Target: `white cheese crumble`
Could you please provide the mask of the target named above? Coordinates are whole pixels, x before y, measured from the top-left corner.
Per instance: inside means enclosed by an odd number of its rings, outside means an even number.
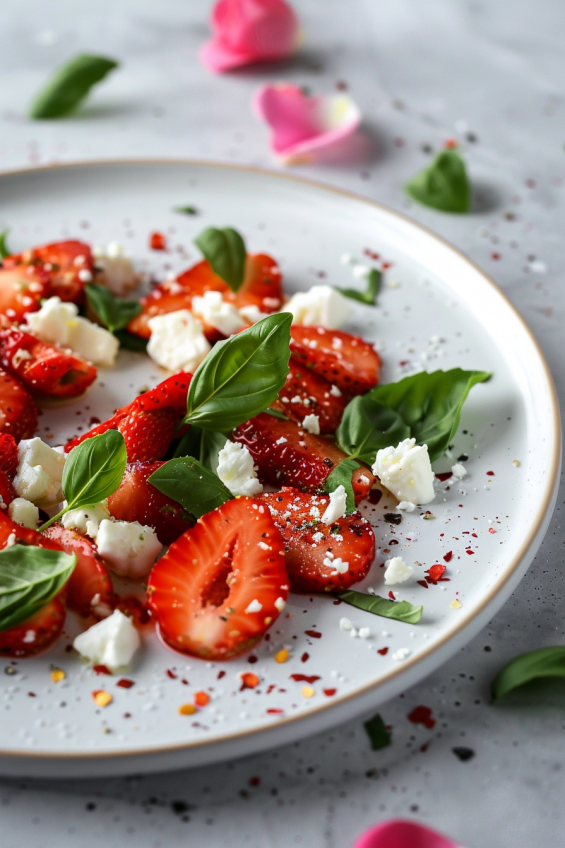
[[[416,504],[410,501],[401,501],[398,505],[398,509],[409,513],[413,512],[416,508]]]
[[[20,348],[15,353],[12,358],[12,364],[15,369],[24,361],[31,359],[32,357],[30,352],[24,348]]]
[[[303,428],[308,432],[312,434],[319,435],[320,433],[320,428],[319,417],[314,414],[306,415],[302,423]]]
[[[281,597],[279,597],[275,600],[274,604],[275,608],[280,612],[284,609],[286,605],[286,601]]]
[[[368,278],[371,269],[367,266],[362,264],[355,264],[352,269],[352,273],[355,278],[360,279],[364,279]]]
[[[96,539],[98,552],[104,559],[110,569],[120,576],[138,578],[148,574],[162,548],[161,544],[152,528],[136,522],[118,521],[103,519],[100,523]]]
[[[409,579],[413,572],[412,567],[408,566],[401,557],[393,557],[385,561],[385,572],[384,579],[385,585],[390,586],[402,583]]]
[[[73,646],[78,653],[93,665],[103,665],[113,672],[129,664],[133,656],[140,646],[141,640],[131,620],[119,610],[115,610],[112,615],[97,623],[74,639]]]
[[[260,612],[263,607],[262,603],[255,599],[249,603],[249,604],[245,610],[245,613],[253,613]]]
[[[263,492],[263,487],[258,479],[252,456],[246,446],[228,441],[218,454],[218,461],[217,474],[220,479],[233,495],[243,495],[252,496]]]
[[[94,364],[105,367],[114,366],[120,343],[115,336],[107,330],[78,315],[78,307],[73,303],[61,301],[59,297],[55,296],[46,300],[38,311],[26,314],[26,322],[33,333],[45,341],[67,347]]]
[[[339,622],[339,628],[345,631],[349,631],[352,630],[353,626],[352,622],[347,618],[346,617],[342,617]]]
[[[335,329],[347,322],[353,313],[350,303],[339,291],[328,285],[314,286],[306,292],[300,292],[293,295],[281,311],[291,313],[293,317],[293,323],[305,326],[320,326],[329,329]]]
[[[330,395],[335,397],[339,397],[343,396],[341,391],[337,385],[333,384],[330,389]]]
[[[329,554],[324,558],[323,563],[326,566],[333,569],[334,573],[343,574],[347,573],[349,569],[349,562],[343,561],[340,557],[335,558]]]
[[[136,289],[140,282],[141,276],[135,272],[130,257],[125,254],[122,245],[116,241],[108,243],[107,248],[95,247],[93,251],[96,268],[101,271],[96,280],[104,285],[115,295],[122,296]]]
[[[220,292],[214,291],[207,291],[201,296],[193,296],[191,309],[194,315],[216,329],[226,337],[230,336],[246,325],[238,311],[232,303],[224,301]]]
[[[71,510],[63,515],[60,520],[65,528],[73,529],[87,535],[93,539],[97,538],[98,533],[101,522],[105,519],[111,519],[110,513],[107,505],[107,501],[103,501],[95,505]]]
[[[460,463],[456,463],[452,466],[451,471],[453,476],[459,479],[461,479],[466,476],[467,472],[465,467]]]
[[[364,639],[369,639],[371,636],[371,631],[369,627],[361,627],[359,630],[359,638]]]
[[[18,524],[24,527],[35,530],[39,523],[39,509],[30,501],[24,498],[18,497],[11,502],[8,507],[8,513],[11,519]]]
[[[275,443],[276,445],[280,445],[286,443],[287,441],[288,440],[284,437],[280,437]]]
[[[343,485],[339,485],[329,496],[329,502],[321,518],[321,520],[324,524],[329,525],[345,515],[346,511],[347,494]]]
[[[148,322],[151,334],[146,351],[157,364],[174,372],[182,370],[192,372],[197,368],[211,349],[210,345],[203,332],[202,324],[192,314],[189,310],[184,309],[153,317]]]
[[[14,489],[19,496],[42,508],[49,508],[59,503],[63,497],[61,483],[65,459],[64,455],[47,445],[40,438],[35,438],[21,441],[18,446],[18,467],[16,475],[13,481]]]
[[[393,660],[398,661],[396,662],[401,662],[408,658],[411,654],[411,650],[406,648],[401,648],[394,652],[392,656]]]
[[[416,446],[415,438],[402,440],[396,447],[391,446],[378,451],[375,462],[372,469],[383,485],[397,497],[399,501],[408,501],[415,504],[425,504],[433,500],[435,495],[433,487],[434,476],[431,467],[427,445]]]

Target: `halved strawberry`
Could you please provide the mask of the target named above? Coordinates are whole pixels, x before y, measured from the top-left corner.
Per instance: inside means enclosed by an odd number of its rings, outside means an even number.
[[[108,507],[113,517],[119,520],[136,521],[144,525],[153,527],[161,544],[168,546],[194,524],[194,520],[178,503],[164,495],[148,482],[149,477],[165,463],[161,462],[138,462],[128,463],[120,486],[108,499]]]
[[[0,432],[4,434],[5,438],[12,438],[15,442],[32,437],[37,429],[38,417],[38,407],[31,396],[17,379],[2,369],[0,369]]]
[[[308,327],[293,325],[291,329],[291,341],[290,346],[292,354],[345,393],[351,396],[365,393],[378,384],[381,360],[374,347],[359,337],[339,330],[328,330],[322,327]]]
[[[92,280],[94,264],[90,246],[78,240],[68,240],[35,247],[20,254],[9,256],[2,261],[5,268],[10,268],[14,267],[20,270],[31,268],[46,275],[49,287],[49,295],[45,294],[40,296],[56,295],[64,301],[82,302],[84,285]],[[29,308],[25,311],[34,311]]]
[[[142,461],[157,461],[165,454],[186,411],[186,401],[191,375],[181,372],[168,378],[149,391],[142,394],[129,404],[117,411],[113,417],[84,434],[69,441],[65,446],[66,453],[87,438],[103,433],[110,429],[117,429],[124,436],[129,462]]]
[[[153,566],[148,583],[149,604],[164,641],[175,650],[209,659],[228,659],[251,649],[261,638],[278,616],[288,597],[288,577],[285,564],[283,540],[263,502],[241,497],[227,502],[219,508],[205,515],[170,547],[167,553]]]
[[[233,431],[233,440],[247,446],[258,469],[258,476],[261,481],[277,487],[290,486],[311,493],[324,493],[324,482],[334,467],[347,456],[333,443],[321,436],[311,434],[300,428],[295,422],[276,419],[265,412],[241,425]],[[352,482],[356,503],[365,498],[375,481],[375,477],[365,465],[353,471]]]
[[[16,441],[13,435],[4,433],[0,435],[0,470],[6,473],[10,478],[14,476],[17,470],[18,464],[18,450]]]
[[[62,598],[63,592],[56,596],[26,621],[16,626],[0,632],[0,656],[23,658],[35,655],[50,648],[58,639],[64,626],[66,612]]]
[[[0,330],[0,363],[4,369],[19,380],[32,395],[45,398],[73,398],[83,394],[97,376],[97,369],[90,363],[73,354],[41,341],[31,334],[15,328]]]
[[[329,502],[329,497],[304,494],[293,488],[284,488],[279,492],[262,495],[285,542],[286,560],[292,590],[302,592],[341,591],[362,580],[368,573],[374,558],[375,550],[375,539],[371,524],[357,512],[338,519],[329,526],[320,520]]]
[[[327,434],[334,433],[341,421],[345,407],[350,399],[341,393],[337,396],[331,385],[327,380],[310,369],[306,364],[292,355],[289,364],[289,372],[284,387],[279,393],[279,399],[272,405],[280,409],[289,417],[301,425],[306,415],[315,414],[319,418],[320,434]]]
[[[10,267],[6,258],[3,265],[0,269],[0,314],[5,316],[11,321],[23,321],[26,312],[35,312],[39,307],[41,299],[49,296],[50,290],[50,283],[49,276],[40,266],[28,265],[19,265]]]

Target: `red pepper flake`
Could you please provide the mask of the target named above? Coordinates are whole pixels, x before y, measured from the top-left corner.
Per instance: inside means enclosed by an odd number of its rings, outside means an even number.
[[[306,662],[309,658],[309,654],[306,652],[304,652],[301,657],[301,662]]]
[[[415,724],[422,724],[425,728],[431,729],[435,726],[436,722],[432,715],[432,711],[430,708],[423,705],[418,705],[408,716],[409,721]]]
[[[474,555],[474,551],[471,549],[466,549],[465,553],[466,552],[469,555]]]
[[[150,233],[149,245],[152,250],[165,251],[167,246],[165,236],[161,233],[157,232]]]
[[[253,664],[257,662],[258,660],[257,656],[253,655],[250,655],[247,660],[249,662],[247,663]]]
[[[227,673],[223,670],[220,670],[218,673],[217,678],[218,680],[222,679],[225,675]]]
[[[245,689],[253,689],[257,687],[260,681],[260,679],[257,675],[249,672],[241,674],[241,678],[242,684],[239,691],[243,691]]]
[[[146,603],[140,599],[134,596],[120,598],[117,604],[116,608],[133,619],[135,624],[142,626],[151,622],[152,618],[151,613]]]
[[[318,639],[322,638],[322,633],[314,630],[308,630],[304,633],[308,636],[312,638]]]
[[[491,470],[486,472],[487,476],[495,476],[495,473]]]
[[[100,664],[98,665],[94,665],[92,670],[93,670],[95,674],[99,675],[102,674],[107,675],[111,675],[112,673],[108,668],[106,665]]]
[[[447,149],[453,149],[457,148],[458,144],[457,140],[453,138],[449,138],[445,140],[444,147]]]
[[[382,262],[381,268],[383,269],[381,270],[386,270],[392,267],[393,262]]]
[[[380,501],[383,493],[378,489],[372,489],[369,493],[368,498],[369,502],[373,505],[377,505]]]
[[[291,679],[297,682],[305,682],[311,684],[322,678],[315,675],[310,676],[298,673],[289,675]]]
[[[495,535],[496,531],[494,528],[490,527],[488,532]]]
[[[431,582],[435,584],[442,578],[446,571],[446,566],[439,564],[435,564],[428,569],[427,573]]]
[[[116,685],[123,688],[128,689],[134,686],[135,682],[133,680],[125,678],[120,678],[116,683]]]
[[[410,362],[410,360],[403,360],[399,362],[400,367],[403,367],[409,364]]]
[[[388,594],[388,596],[391,600],[395,601],[396,599],[394,594],[391,589]]]
[[[270,694],[276,687],[276,684],[270,684],[267,689],[266,694]]]
[[[494,260],[498,260],[501,258],[499,253],[495,252],[494,251],[491,255],[491,258]]]
[[[383,656],[384,656],[388,653],[389,649],[388,646],[377,650],[377,653]]]
[[[451,561],[453,553],[451,552],[453,551],[448,551],[443,557],[444,561],[448,563]]]
[[[440,482],[444,482],[452,477],[452,472],[450,471],[451,472],[446,472],[436,473],[435,476]]]
[[[194,694],[194,702],[197,706],[201,707],[205,707],[210,701],[210,697],[205,691],[200,691]]]
[[[28,694],[28,697],[37,697],[36,693],[30,691],[30,692],[26,693]]]
[[[424,588],[428,589],[428,583],[424,580],[418,580],[417,583]]]
[[[283,714],[284,710],[283,710],[279,708],[270,708],[266,710],[267,714],[273,714],[278,715]]]
[[[256,776],[249,778],[249,785],[253,787],[259,786],[261,781],[260,777]]]
[[[178,675],[170,669],[167,669],[166,671],[166,675],[171,679],[177,679]]]
[[[374,260],[378,260],[379,258],[379,253],[377,253],[371,250],[372,249],[365,248],[363,251],[364,254],[370,258]]]
[[[337,690],[336,688],[330,688],[326,689],[323,689],[323,693],[328,697],[332,697],[336,694]]]

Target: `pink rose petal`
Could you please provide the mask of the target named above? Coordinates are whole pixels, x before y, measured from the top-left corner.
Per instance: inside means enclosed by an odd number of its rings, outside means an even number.
[[[380,823],[363,834],[357,839],[352,848],[463,848],[459,845],[441,834],[415,822],[398,819]]]
[[[291,6],[284,0],[219,0],[214,7],[211,16],[211,24],[214,34],[213,39],[202,47],[200,56],[203,63],[210,70],[220,72],[244,65],[260,62],[281,59],[293,53],[299,42],[299,26],[297,17]]]
[[[348,95],[318,96],[314,97],[306,95],[299,87],[291,84],[282,83],[275,85],[265,85],[255,94],[253,104],[258,115],[272,127],[271,146],[276,155],[287,164],[312,161],[318,157],[322,150],[341,142],[353,134],[360,124],[361,114],[357,106]]]

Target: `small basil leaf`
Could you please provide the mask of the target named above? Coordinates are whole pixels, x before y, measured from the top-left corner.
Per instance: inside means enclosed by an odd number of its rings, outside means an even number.
[[[227,283],[233,291],[237,292],[243,283],[245,274],[246,252],[245,244],[240,234],[232,228],[219,229],[211,227],[205,230],[195,239],[195,243],[200,249],[206,259],[210,264],[214,273]]]
[[[348,458],[343,460],[336,465],[325,480],[324,487],[326,492],[331,493],[341,485],[343,485],[347,495],[346,508],[347,515],[356,510],[355,499],[352,483],[352,473],[361,466],[353,460]]]
[[[124,330],[120,331],[116,331],[114,334],[119,341],[121,347],[138,352],[146,352],[147,346],[149,340],[135,335]]]
[[[186,457],[173,459],[167,462],[151,475],[148,479],[150,483],[162,493],[181,504],[186,511],[198,518],[220,506],[228,500],[233,498],[232,494],[216,475],[195,459]]]
[[[289,420],[287,416],[281,411],[272,407],[267,408],[263,411],[271,416],[280,420]]]
[[[374,463],[377,451],[392,445],[396,445],[410,435],[410,429],[398,413],[386,405],[374,399],[371,394],[354,397],[346,407],[340,424],[336,432],[336,438],[338,446],[351,457],[358,458],[370,466]]]
[[[411,624],[416,624],[420,621],[423,610],[422,606],[416,607],[406,601],[395,602],[379,596],[365,594],[351,590],[347,590],[340,593],[336,593],[336,597],[348,604],[373,614]]]
[[[382,276],[381,272],[377,269],[371,269],[367,278],[367,289],[363,292],[349,288],[337,288],[341,293],[348,298],[356,300],[368,305],[375,305],[377,295],[380,289],[380,285]]]
[[[191,206],[179,206],[175,207],[173,211],[182,214],[193,215],[197,215],[198,211],[195,207]]]
[[[69,578],[76,564],[76,555],[69,555],[62,552],[38,547],[17,544],[0,551],[0,631],[14,627],[28,619],[55,596],[63,587]]]
[[[117,298],[110,290],[103,286],[95,284],[86,284],[85,291],[89,305],[111,333],[123,329],[143,310],[139,301],[134,301]]]
[[[394,410],[409,427],[411,436],[415,438],[418,444],[427,444],[431,461],[436,460],[447,448],[455,435],[460,420],[461,410],[472,386],[490,379],[491,374],[483,371],[465,371],[459,368],[447,371],[423,372],[405,378],[397,382],[377,386],[368,393],[370,397]]]
[[[468,212],[470,208],[470,186],[464,161],[455,150],[445,150],[440,152],[429,166],[414,176],[405,186],[405,190],[409,196],[426,206],[447,212],[458,213]]]
[[[7,237],[9,233],[9,229],[6,229],[0,233],[0,258],[3,259],[11,255],[10,251],[7,245]]]
[[[372,750],[380,750],[390,745],[391,743],[391,735],[385,726],[382,717],[377,712],[371,719],[364,723],[364,727],[370,740]]]
[[[495,704],[504,696],[521,686],[533,680],[545,678],[565,678],[565,647],[559,646],[539,649],[516,657],[501,670],[491,684],[491,692],[492,700]]]
[[[195,424],[204,429],[226,432],[262,412],[274,401],[286,380],[290,355],[290,328],[292,317],[288,312],[268,316],[247,329],[225,341],[217,343],[195,372],[190,384],[185,423]]]
[[[226,436],[216,432],[203,430],[195,426],[191,426],[186,432],[180,440],[174,452],[174,458],[183,457],[192,457],[198,460],[206,468],[214,473],[217,473],[218,461],[218,455],[220,451],[225,445],[228,440]]]
[[[92,87],[103,79],[109,72],[118,67],[118,62],[105,57],[86,54],[79,54],[57,70],[34,100],[29,111],[29,118],[34,119],[48,119],[60,117],[74,110],[87,95]]]

